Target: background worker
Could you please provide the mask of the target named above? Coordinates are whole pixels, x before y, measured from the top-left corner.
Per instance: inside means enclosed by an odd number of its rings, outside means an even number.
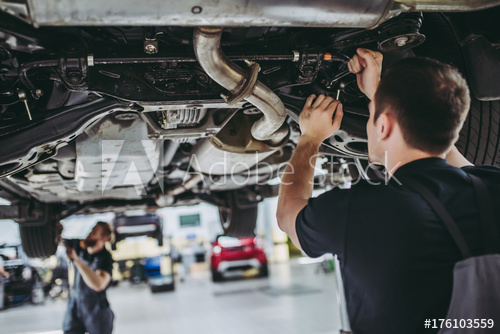
[[[277,213],[278,224],[308,256],[317,257],[325,253],[337,254],[341,264],[349,319],[354,333],[433,333],[439,329],[424,329],[425,319],[445,319],[451,298],[454,264],[461,259],[461,254],[441,221],[424,199],[404,184],[406,179],[411,178],[431,191],[446,208],[464,235],[468,245],[474,255],[482,254],[483,246],[477,201],[468,173],[478,176],[487,184],[493,203],[500,203],[500,169],[489,166],[472,166],[454,146],[470,105],[469,91],[466,82],[455,68],[430,59],[412,58],[402,60],[385,71],[381,80],[382,54],[367,49],[359,49],[349,63],[349,70],[357,75],[358,88],[371,100],[369,106],[370,116],[367,125],[369,158],[371,162],[385,166],[390,178],[389,182],[359,182],[350,189],[333,189],[316,198],[312,198],[315,157],[322,142],[339,129],[343,115],[342,104],[330,97],[312,95],[308,98],[300,115],[299,124],[302,132],[298,145],[282,178]],[[495,214],[496,230],[500,230],[498,205]]]
[[[75,277],[63,324],[63,332],[69,334],[107,334],[112,333],[114,316],[106,296],[106,290],[111,281],[113,262],[112,256],[105,247],[106,242],[110,241],[112,234],[112,228],[105,222],[97,222],[85,240],[66,240],[67,254],[68,258],[73,264],[75,268]]]
[[[0,309],[1,311],[4,307],[4,293],[5,279],[10,277],[10,276],[9,272],[6,271],[4,267],[4,261],[2,256],[0,256]]]

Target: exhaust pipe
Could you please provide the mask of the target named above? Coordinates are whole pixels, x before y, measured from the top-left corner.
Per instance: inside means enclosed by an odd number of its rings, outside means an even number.
[[[230,61],[222,52],[220,48],[220,43],[222,32],[222,28],[218,27],[200,27],[194,30],[194,50],[199,63],[204,70],[212,79],[231,92],[231,97],[224,97],[229,104],[244,100],[248,101],[262,111],[264,116],[254,123],[251,129],[252,136],[257,140],[271,140],[277,142],[282,140],[287,135],[287,131],[278,131],[284,123],[286,119],[286,111],[284,105],[278,96],[262,83],[256,80],[259,68],[256,63],[248,62],[250,73],[248,74],[241,68]]]

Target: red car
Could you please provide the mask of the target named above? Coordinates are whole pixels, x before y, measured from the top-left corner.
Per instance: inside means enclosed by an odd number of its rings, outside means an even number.
[[[268,271],[267,258],[263,246],[263,241],[258,238],[237,238],[226,236],[219,236],[216,241],[212,245],[212,253],[210,257],[210,261],[213,281],[218,282],[224,280],[224,274],[230,272],[242,271],[254,268],[259,270],[259,276],[264,277],[268,277]]]

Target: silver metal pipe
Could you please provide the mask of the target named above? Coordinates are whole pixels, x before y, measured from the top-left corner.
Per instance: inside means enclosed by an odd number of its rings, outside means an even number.
[[[336,279],[337,291],[337,299],[339,307],[340,312],[341,328],[341,333],[352,333],[351,330],[349,319],[348,320],[347,305],[345,295],[343,280],[342,278],[340,262],[337,255],[334,255],[334,267]]]
[[[486,9],[500,5],[500,0],[398,0],[396,2],[405,6],[409,9],[404,11],[419,11],[430,12],[434,11],[455,12],[461,12],[481,10]]]
[[[235,95],[240,94],[251,81],[250,75],[247,75],[244,70],[229,60],[223,53],[220,48],[220,41],[222,33],[222,28],[218,27],[201,27],[194,30],[194,50],[199,63],[204,70],[212,79]],[[285,106],[276,94],[258,80],[249,93],[244,99],[254,105],[261,110],[264,116],[253,124],[251,131],[253,137],[258,140],[278,140],[283,138],[283,132],[278,131],[286,119],[286,115]]]
[[[164,194],[159,196],[156,200],[157,205],[161,207],[168,207],[175,203],[175,196],[190,190],[196,187],[199,182],[203,181],[203,176],[201,173],[197,173],[186,181],[182,183],[169,190]]]
[[[176,196],[189,190],[195,187],[196,187],[199,182],[203,181],[203,175],[200,173],[196,173],[196,174],[186,181],[170,190],[167,193],[167,195],[174,196]]]
[[[163,154],[160,160],[159,167],[162,171],[168,167],[171,163],[180,145],[180,143],[169,140],[165,140],[163,143]]]

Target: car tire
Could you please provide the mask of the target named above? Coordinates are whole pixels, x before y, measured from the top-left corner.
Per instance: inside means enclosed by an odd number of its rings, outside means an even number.
[[[262,277],[267,277],[269,276],[269,272],[267,263],[266,263],[264,264],[263,264],[259,271],[259,276]]]
[[[468,160],[474,164],[482,164],[500,166],[500,101],[491,101],[485,102],[474,99],[471,102],[471,108],[460,134],[459,140],[457,141],[456,145],[459,150]]]
[[[152,293],[165,292],[170,291],[174,291],[175,289],[175,285],[173,281],[171,284],[162,285],[156,286],[152,285],[150,286],[151,290]]]
[[[216,270],[212,270],[212,281],[216,283],[218,282],[222,282],[224,279],[223,274]]]
[[[500,101],[479,101],[472,95],[470,111],[462,128],[456,145],[459,151],[473,164],[485,164],[489,165],[500,166],[500,144],[499,140],[500,130]],[[457,67],[462,74],[466,77],[467,71],[462,50],[451,27],[450,23],[442,13],[425,13],[424,17],[425,23],[422,27],[421,31],[427,36],[426,42],[415,49],[417,55],[430,57]]]
[[[46,206],[44,218],[39,221],[19,222],[19,230],[23,249],[27,256],[33,258],[45,258],[55,254],[60,238],[60,232],[62,231],[57,228],[57,220],[56,215],[52,212],[54,211],[50,206]]]
[[[219,216],[225,235],[238,238],[249,237],[254,237],[256,225],[258,209],[258,204],[254,203],[249,205],[240,205],[238,204],[236,192],[230,192],[227,197],[226,206],[219,207]]]
[[[163,231],[161,227],[158,227],[157,234],[156,233],[156,238],[158,242],[158,246],[161,247],[164,245],[163,238]]]

